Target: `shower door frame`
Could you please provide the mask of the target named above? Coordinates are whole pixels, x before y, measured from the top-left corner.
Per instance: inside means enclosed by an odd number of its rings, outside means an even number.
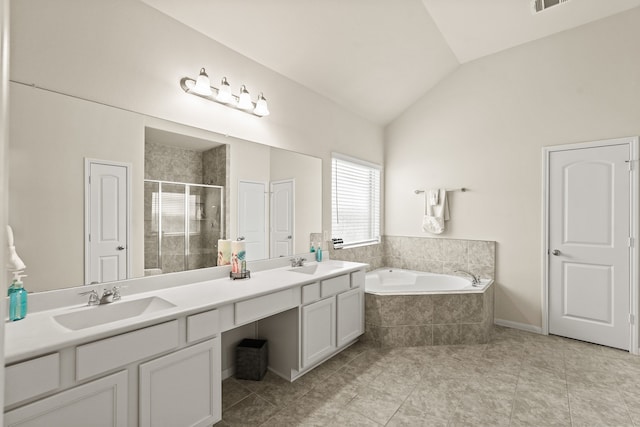
[[[190,240],[189,225],[189,210],[188,197],[190,194],[190,187],[216,188],[220,190],[221,197],[220,210],[220,237],[225,238],[225,188],[224,186],[201,184],[172,181],[148,179],[144,179],[144,183],[158,183],[158,193],[161,197],[158,197],[158,268],[162,271],[162,184],[175,185],[181,185],[185,186],[184,227],[185,238],[184,247],[184,271],[189,271]]]

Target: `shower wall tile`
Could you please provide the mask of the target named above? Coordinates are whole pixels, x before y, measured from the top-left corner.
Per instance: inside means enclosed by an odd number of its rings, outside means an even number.
[[[190,183],[202,183],[203,171],[202,153],[197,151],[182,148],[163,145],[148,141],[145,144],[145,179],[150,179]]]

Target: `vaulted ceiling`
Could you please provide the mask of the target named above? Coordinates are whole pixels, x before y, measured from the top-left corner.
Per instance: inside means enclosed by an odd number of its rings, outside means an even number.
[[[142,0],[151,6],[234,50],[299,83],[373,122],[383,125],[393,120],[442,79],[463,63],[566,30],[639,6],[640,0],[570,0],[536,14],[532,13],[532,0],[230,0]]]

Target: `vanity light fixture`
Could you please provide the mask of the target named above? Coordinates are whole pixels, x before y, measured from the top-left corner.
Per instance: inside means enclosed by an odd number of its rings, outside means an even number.
[[[261,92],[255,104],[252,100],[249,93],[245,85],[241,86],[239,95],[232,94],[230,85],[225,77],[222,78],[219,88],[211,86],[209,78],[204,68],[202,68],[199,75],[196,80],[188,77],[183,77],[180,81],[181,88],[187,93],[201,97],[260,117],[266,116],[270,114],[266,100]]]

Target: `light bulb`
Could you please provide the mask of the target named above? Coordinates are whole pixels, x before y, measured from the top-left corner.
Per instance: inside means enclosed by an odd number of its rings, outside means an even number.
[[[193,91],[201,95],[207,96],[211,96],[212,94],[209,77],[206,73],[204,68],[201,68],[200,73],[193,88]]]
[[[268,116],[270,113],[268,109],[267,103],[262,93],[261,93],[258,98],[255,109],[254,110],[254,114],[255,114],[261,117],[266,116]]]
[[[250,95],[248,91],[245,86],[246,85],[242,85],[240,91],[238,106],[237,105],[238,108],[247,110],[253,108],[253,104],[251,100]]]
[[[233,97],[231,93],[231,89],[229,84],[227,81],[226,77],[223,77],[218,92],[216,99],[219,102],[225,103],[229,103],[233,101]]]

